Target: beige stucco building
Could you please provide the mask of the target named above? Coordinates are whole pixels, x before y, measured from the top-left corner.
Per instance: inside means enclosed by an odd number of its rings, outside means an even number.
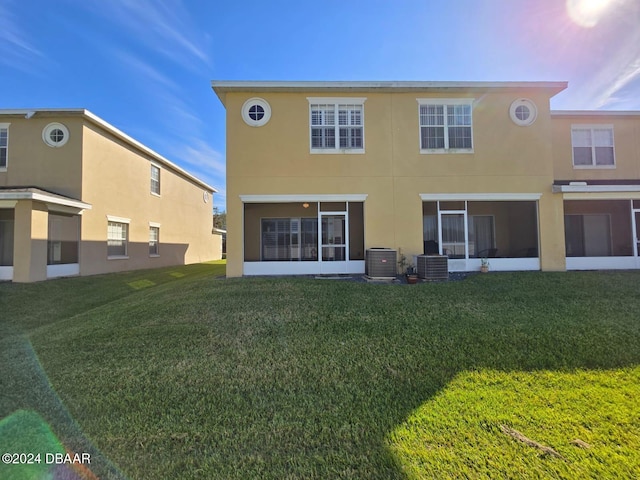
[[[0,279],[27,282],[63,276],[84,275],[193,263],[221,258],[221,237],[212,232],[212,201],[216,190],[88,111],[81,109],[48,109],[44,110],[0,110]]]
[[[227,143],[227,276],[274,274],[364,273],[366,250],[377,247],[400,249],[408,258],[425,253],[448,255],[450,271],[479,270],[482,258],[489,257],[492,270],[557,270],[593,268],[640,268],[638,233],[640,226],[640,113],[551,112],[550,99],[568,86],[565,82],[256,82],[214,81],[211,86],[226,109]]]

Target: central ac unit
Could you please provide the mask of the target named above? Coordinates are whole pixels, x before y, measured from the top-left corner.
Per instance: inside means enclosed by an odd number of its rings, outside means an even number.
[[[430,280],[445,280],[449,278],[448,265],[448,257],[443,255],[417,255],[417,269],[419,278]]]
[[[396,250],[385,248],[372,248],[366,250],[365,275],[371,278],[396,278],[396,260],[397,254]]]

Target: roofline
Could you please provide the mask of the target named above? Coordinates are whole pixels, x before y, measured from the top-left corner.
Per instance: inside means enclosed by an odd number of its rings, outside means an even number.
[[[574,110],[576,111],[568,110],[551,110],[551,116],[564,117],[600,116],[640,116],[640,111],[626,111],[604,110]]]
[[[204,182],[177,165],[166,158],[109,123],[86,109],[80,108],[62,109],[64,108],[38,108],[30,109],[0,109],[0,116],[5,115],[25,115],[36,113],[50,113],[80,115],[100,127],[132,146],[148,155],[157,161],[197,184],[213,193],[218,193],[218,190]]]
[[[359,91],[410,91],[427,89],[436,91],[463,90],[512,89],[550,89],[554,95],[567,88],[569,82],[540,82],[536,81],[516,82],[444,81],[229,81],[213,80],[210,85],[223,104],[227,92],[234,91],[295,91],[299,90],[332,91],[338,90]]]

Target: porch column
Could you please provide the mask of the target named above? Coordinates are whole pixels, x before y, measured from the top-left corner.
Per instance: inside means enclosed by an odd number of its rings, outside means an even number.
[[[14,240],[14,259],[13,282],[33,282],[47,279],[47,251],[48,229],[48,211],[45,205],[31,200],[19,200],[15,207]]]
[[[550,193],[544,193],[540,199],[539,204],[540,244],[539,252],[542,271],[566,271],[566,260],[564,228],[564,208],[562,195]]]
[[[235,197],[230,194],[230,190],[227,190],[227,256],[226,276],[230,278],[233,277],[241,277],[243,274],[245,232],[244,231],[244,204],[236,195]]]

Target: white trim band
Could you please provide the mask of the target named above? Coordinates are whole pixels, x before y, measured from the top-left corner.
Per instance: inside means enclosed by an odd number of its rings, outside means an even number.
[[[422,201],[536,201],[540,199],[543,193],[469,193],[435,194],[429,194],[421,193],[419,195]]]
[[[238,195],[243,203],[285,203],[308,202],[364,202],[368,195],[366,194],[298,194],[294,195]]]
[[[577,185],[553,185],[552,190],[555,193],[590,193],[619,192],[640,192],[640,185],[591,185],[581,184]]]

